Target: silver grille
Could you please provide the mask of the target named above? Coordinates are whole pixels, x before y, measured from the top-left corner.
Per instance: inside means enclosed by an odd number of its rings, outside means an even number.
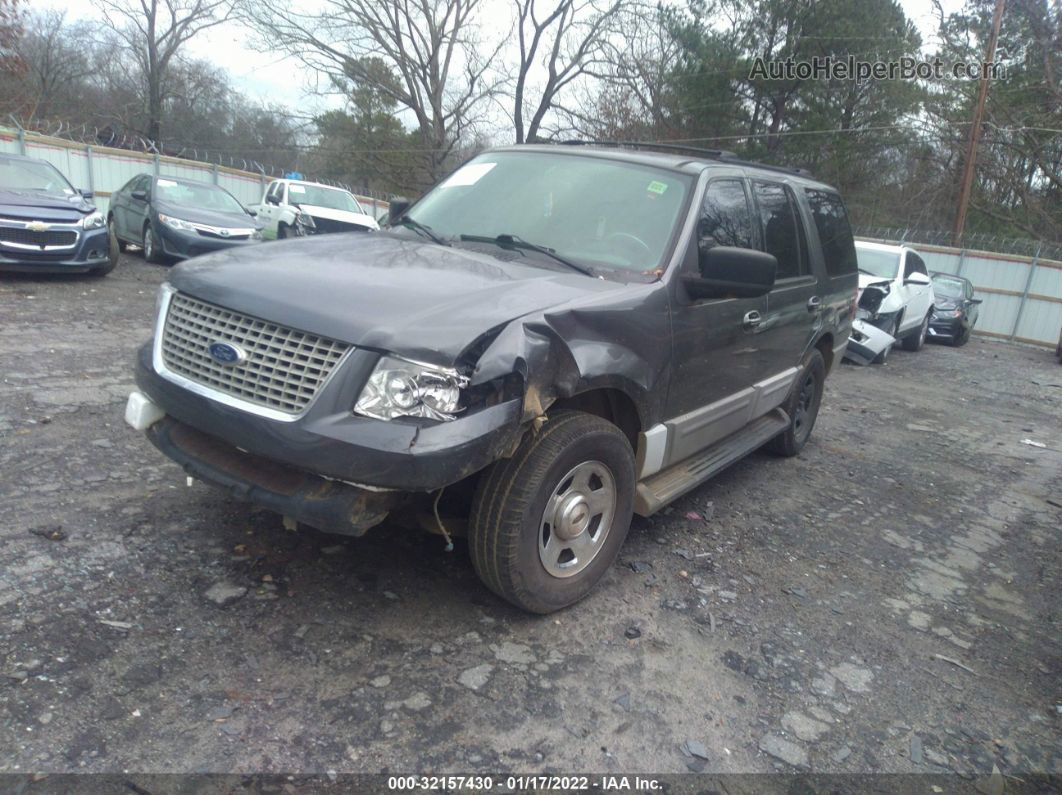
[[[235,398],[288,414],[298,414],[307,407],[331,372],[350,346],[344,343],[293,329],[230,310],[175,292],[170,300],[162,335],[161,350],[164,365],[171,372]],[[233,343],[246,350],[247,360],[234,365],[221,365],[210,356],[209,345],[219,341]]]

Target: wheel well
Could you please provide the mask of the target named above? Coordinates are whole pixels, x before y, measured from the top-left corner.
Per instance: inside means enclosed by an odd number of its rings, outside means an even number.
[[[826,373],[829,374],[833,364],[833,338],[832,334],[827,333],[816,342],[815,348],[819,350],[824,360]]]
[[[581,411],[601,417],[611,422],[624,432],[631,444],[633,449],[637,450],[639,434],[641,430],[641,424],[636,406],[631,398],[620,390],[606,388],[591,390],[558,400],[550,406],[550,410],[566,409]]]

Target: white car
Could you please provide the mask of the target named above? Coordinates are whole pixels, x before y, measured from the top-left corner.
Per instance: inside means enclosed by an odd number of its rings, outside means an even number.
[[[917,351],[921,349],[926,339],[934,303],[931,279],[924,262],[917,252],[909,247],[856,241],[859,278],[859,309],[857,317],[900,341],[906,351]],[[879,360],[889,353],[885,350]]]
[[[307,234],[354,231],[374,231],[380,229],[377,221],[365,210],[351,193],[342,189],[317,183],[291,179],[280,179],[272,182],[265,191],[261,203],[252,207],[263,227],[263,237],[267,239],[279,239]]]

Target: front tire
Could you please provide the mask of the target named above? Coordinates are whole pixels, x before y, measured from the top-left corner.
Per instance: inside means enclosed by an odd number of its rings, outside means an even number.
[[[763,446],[765,450],[778,456],[789,457],[797,455],[804,447],[811,435],[821,403],[826,373],[824,360],[820,351],[813,349],[805,357],[802,367],[789,397],[783,407],[790,418],[790,423],[785,431],[772,439]]]
[[[145,224],[143,238],[143,254],[146,262],[154,264],[163,264],[164,258],[159,241],[150,223]]]
[[[923,348],[928,333],[928,329],[930,321],[930,314],[927,313],[916,333],[910,335],[904,338],[903,343],[904,350],[911,352],[917,352]]]
[[[469,528],[469,545],[474,567],[485,585],[508,602],[530,612],[544,614],[559,610],[585,597],[614,562],[631,522],[636,475],[634,453],[626,436],[615,425],[597,416],[575,411],[554,412],[539,432],[528,434],[512,457],[494,463],[481,478],[473,502]]]
[[[280,222],[277,228],[277,239],[287,239],[295,236],[291,229],[286,223]]]
[[[881,351],[872,361],[872,364],[885,364],[896,342],[894,342]],[[887,333],[891,336],[895,338],[898,332],[899,320],[899,316],[893,318],[891,326]]]
[[[126,251],[127,244],[118,238],[116,232],[116,227],[113,215],[108,221],[108,228],[112,242],[117,246],[117,251],[122,252]]]

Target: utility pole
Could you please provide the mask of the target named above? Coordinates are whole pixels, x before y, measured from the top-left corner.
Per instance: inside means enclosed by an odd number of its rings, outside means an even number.
[[[994,12],[993,21],[979,83],[978,95],[970,130],[953,231],[953,245],[959,248],[963,236],[975,169],[977,152],[988,88],[988,68],[994,61],[994,56],[1004,8],[1005,0],[997,0]]]

